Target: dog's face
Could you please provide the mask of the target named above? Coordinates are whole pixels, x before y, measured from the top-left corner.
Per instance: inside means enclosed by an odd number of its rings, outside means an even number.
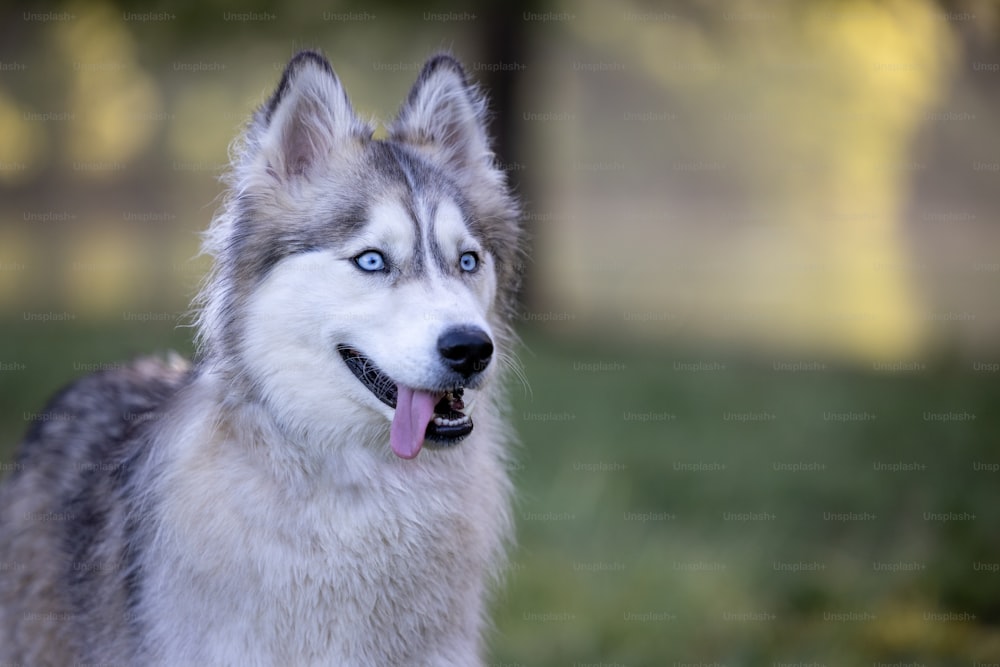
[[[303,431],[324,431],[324,420],[350,421],[334,425],[340,431],[356,429],[358,437],[388,431],[391,450],[404,459],[416,456],[423,446],[449,446],[460,442],[473,431],[472,404],[494,374],[508,338],[504,301],[512,297],[511,270],[518,237],[516,213],[500,173],[495,169],[482,123],[482,104],[454,59],[439,56],[427,63],[384,142],[371,139],[371,129],[357,119],[337,78],[322,56],[306,52],[292,59],[275,94],[255,116],[234,181],[236,189],[229,207],[233,215],[211,229],[207,243],[217,259],[216,279],[221,298],[213,305],[209,294],[203,325],[217,329],[216,351],[224,347],[240,362],[239,371],[285,422]]]

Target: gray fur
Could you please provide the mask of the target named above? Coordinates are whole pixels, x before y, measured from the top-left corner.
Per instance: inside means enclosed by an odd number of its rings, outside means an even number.
[[[275,92],[254,115],[234,153],[228,195],[204,242],[215,263],[198,298],[198,361],[141,359],[118,370],[83,377],[55,396],[22,442],[14,473],[0,486],[0,665],[146,664],[407,664],[470,665],[482,660],[485,591],[498,575],[510,529],[503,401],[495,378],[483,391],[473,441],[405,463],[377,453],[387,427],[365,406],[335,417],[327,430],[318,414],[306,424],[287,405],[303,399],[275,393],[251,349],[252,303],[273,272],[296,257],[340,247],[365,228],[374,202],[392,200],[405,207],[418,231],[435,222],[423,219],[413,199],[455,201],[466,227],[495,261],[497,294],[487,316],[501,361],[510,357],[522,242],[517,207],[494,160],[484,128],[485,101],[450,55],[429,59],[384,141],[372,140],[372,128],[357,119],[334,71],[322,55],[304,51],[290,61]],[[429,272],[462,285],[462,277],[431,233],[426,266],[420,249],[388,279],[393,286],[426,279]],[[352,438],[377,451],[362,454],[353,442],[327,442],[323,433]]]
[[[192,371],[180,358],[168,363],[144,358],[120,370],[106,371],[82,378],[55,396],[32,426],[21,447],[13,475],[0,487],[0,563],[4,565],[0,578],[0,663],[20,665],[67,665],[120,652],[117,643],[128,643],[130,591],[124,584],[136,544],[130,542],[128,533],[136,526],[129,514],[129,483],[143,453],[144,431],[157,419],[157,406],[186,383]],[[94,648],[103,645],[112,650],[110,654]]]

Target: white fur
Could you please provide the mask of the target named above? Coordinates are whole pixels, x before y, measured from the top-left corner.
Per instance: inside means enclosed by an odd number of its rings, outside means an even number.
[[[251,444],[233,438],[226,428],[211,430],[208,409],[221,399],[224,388],[208,375],[192,388],[178,409],[176,432],[162,434],[176,445],[162,464],[166,472],[149,494],[163,493],[162,530],[149,548],[147,586],[158,592],[144,619],[150,624],[157,664],[268,665],[481,665],[482,603],[490,571],[495,571],[509,520],[504,510],[507,486],[497,467],[497,415],[480,412],[474,433],[456,450],[425,453],[412,462],[381,455],[377,448],[386,446],[384,437],[363,438],[355,424],[345,424],[339,435],[360,445],[319,456],[303,455],[304,468],[291,481],[285,468],[272,465],[274,452],[301,444],[279,439]],[[261,416],[245,414],[237,418],[253,422]]]

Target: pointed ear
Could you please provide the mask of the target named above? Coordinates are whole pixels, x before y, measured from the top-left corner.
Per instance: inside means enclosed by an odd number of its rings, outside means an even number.
[[[486,103],[473,85],[469,84],[464,70],[460,63],[450,56],[442,54],[432,58],[426,63],[389,131],[391,139],[415,147],[452,173],[495,177],[492,151],[484,120]]]
[[[326,58],[315,51],[303,51],[294,56],[285,69],[278,87],[267,102],[254,117],[251,134],[255,136],[258,156],[265,160],[268,172],[280,179],[309,173],[313,167],[353,142],[367,140],[372,136],[372,128],[358,119],[340,82]]]

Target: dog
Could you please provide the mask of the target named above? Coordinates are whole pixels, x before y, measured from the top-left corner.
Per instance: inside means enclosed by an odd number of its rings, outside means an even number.
[[[275,91],[253,115],[234,149],[226,195],[203,240],[214,264],[195,300],[196,360],[141,358],[123,367],[82,377],[56,395],[27,432],[0,497],[0,665],[413,665],[466,667],[483,664],[490,595],[498,585],[512,538],[509,428],[502,379],[515,366],[513,326],[523,247],[517,201],[496,161],[485,125],[486,101],[458,61],[446,53],[429,58],[382,140],[358,117],[328,59],[313,50],[292,57]]]

